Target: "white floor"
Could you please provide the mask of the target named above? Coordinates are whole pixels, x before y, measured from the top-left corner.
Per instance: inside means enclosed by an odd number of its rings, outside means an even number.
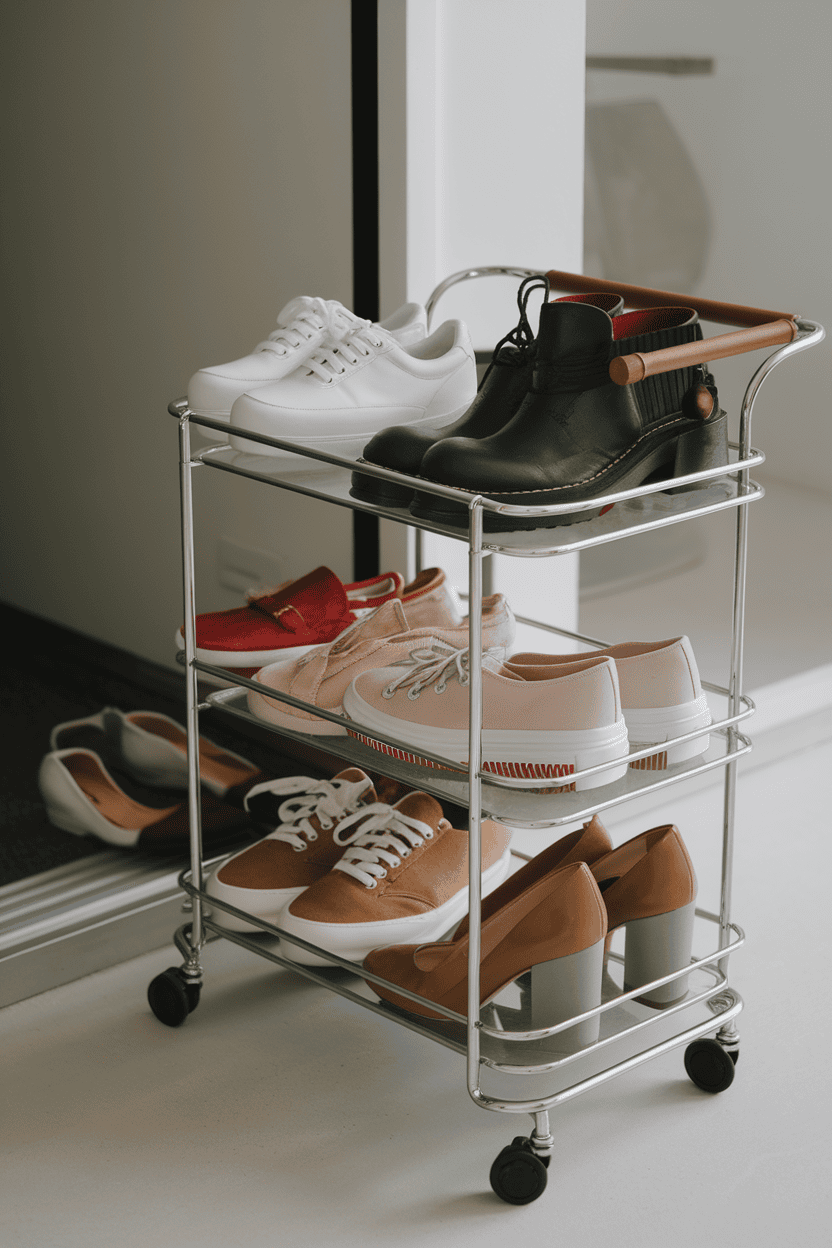
[[[502,1247],[509,1238],[538,1236],[537,1243],[646,1248],[719,1242],[742,1248],[779,1244],[826,1245],[830,1221],[830,1139],[829,978],[824,946],[830,861],[829,781],[832,764],[832,725],[818,719],[812,741],[782,730],[762,748],[756,770],[746,761],[739,782],[734,911],[749,940],[733,959],[731,980],[747,1004],[738,1022],[744,1043],[734,1085],[718,1097],[701,1093],[686,1079],[679,1049],[566,1104],[551,1116],[557,1143],[545,1195],[530,1207],[507,1207],[490,1192],[487,1170],[499,1149],[532,1121],[484,1112],[468,1101],[462,1058],[225,943],[206,950],[206,982],[200,1007],[178,1031],[164,1027],[149,1013],[144,996],[150,977],[179,960],[173,950],[162,950],[0,1011],[4,1100],[0,1201],[3,1248],[140,1248],[171,1243],[183,1246],[438,1245]],[[712,785],[643,809],[623,806],[608,824],[616,841],[670,818],[680,826],[697,864],[705,906],[716,900],[721,789]],[[527,832],[517,837],[525,849],[543,845]]]

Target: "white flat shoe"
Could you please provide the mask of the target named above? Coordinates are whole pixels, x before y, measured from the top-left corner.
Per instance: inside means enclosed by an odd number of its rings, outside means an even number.
[[[42,760],[38,776],[38,783],[50,824],[78,836],[93,836],[111,845],[165,852],[185,849],[189,838],[188,801],[156,806],[153,793],[141,793],[141,801],[135,786],[130,793],[115,780],[96,753],[88,749],[70,748],[49,753]],[[227,841],[228,835],[248,824],[246,813],[205,793],[201,805],[204,842],[209,844],[219,839]]]
[[[328,453],[357,458],[370,438],[390,424],[413,425],[452,421],[468,409],[476,393],[476,367],[471,339],[463,322],[456,320],[446,322],[427,338],[406,347],[381,326],[364,321],[342,341],[320,347],[290,376],[260,388],[250,389],[235,401],[231,413],[231,447],[251,454],[276,456],[303,463],[302,457],[236,436],[235,430],[247,430]],[[308,459],[307,464],[314,471],[317,462]]]
[[[338,301],[302,296],[290,301],[278,315],[276,329],[248,355],[228,363],[199,370],[190,380],[188,388],[188,406],[193,413],[228,422],[233,402],[248,390],[280,380],[304,363],[315,350],[328,342],[334,343],[363,322]],[[379,324],[405,345],[426,337],[426,313],[421,305],[409,302]],[[213,431],[205,430],[205,436],[215,437]]]
[[[162,788],[184,789],[188,786],[187,735],[184,727],[164,714],[139,710],[126,713],[115,707],[106,707],[96,714],[57,725],[50,735],[51,751],[79,748],[97,753],[112,771],[126,771],[128,775],[146,785]],[[200,776],[203,786],[218,798],[233,800],[238,790],[241,802],[243,792],[263,777],[258,767],[249,760],[200,736]]]

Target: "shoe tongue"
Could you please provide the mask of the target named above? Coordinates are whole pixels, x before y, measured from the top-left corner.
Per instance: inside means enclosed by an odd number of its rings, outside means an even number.
[[[277,316],[277,323],[280,327],[285,328],[303,312],[311,310],[314,305],[314,301],[312,297],[308,296],[299,296],[289,301],[281,310]]]
[[[419,791],[406,794],[395,806],[395,810],[427,824],[435,831],[440,821],[445,818],[440,804],[437,800],[426,793]]]
[[[356,635],[360,635],[362,641],[375,638],[381,638],[396,635],[409,630],[408,620],[400,601],[396,599],[390,599],[365,619],[355,630]],[[333,645],[332,652],[336,653],[340,644],[336,641]]]
[[[277,618],[282,626],[293,632],[314,628],[327,621],[337,621],[346,617],[351,618],[351,612],[345,588],[337,576],[328,568],[321,566],[295,581],[289,583],[270,594],[249,601],[250,607]]]
[[[343,781],[350,784],[367,783],[367,787],[360,795],[361,804],[373,803],[379,800],[374,786],[365,772],[358,768],[352,767],[344,770],[333,777],[333,781]]]

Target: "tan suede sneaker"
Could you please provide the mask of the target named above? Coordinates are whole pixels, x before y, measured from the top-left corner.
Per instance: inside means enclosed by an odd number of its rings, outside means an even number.
[[[341,820],[361,808],[376,803],[377,795],[370,778],[358,768],[347,768],[330,781],[299,777],[282,778],[255,786],[246,796],[246,809],[260,823],[273,822],[273,831],[265,838],[228,858],[212,873],[205,888],[209,895],[269,922],[276,923],[281,910],[303,891],[326,875],[342,855],[344,847],[333,838]],[[214,916],[222,925],[237,931],[257,931],[261,929],[219,909]]]
[[[468,832],[451,827],[438,802],[423,791],[406,794],[394,807],[374,806],[357,812],[340,823],[334,838],[347,850],[329,873],[290,903],[277,924],[282,930],[359,965],[371,949],[393,944],[436,940],[446,933],[468,912]],[[509,870],[511,831],[487,820],[482,825],[482,889],[485,896],[500,884]],[[285,955],[306,965],[327,965],[326,959],[283,941]]]

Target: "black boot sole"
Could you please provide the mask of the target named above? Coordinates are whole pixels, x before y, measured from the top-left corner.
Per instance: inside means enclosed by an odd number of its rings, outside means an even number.
[[[415,497],[415,491],[380,478],[376,478],[357,472],[353,472],[351,480],[350,496],[362,501],[381,506],[394,507],[407,507]]]
[[[672,433],[667,426],[646,437],[642,446],[627,453],[614,465],[586,486],[578,484],[551,490],[505,493],[480,489],[483,496],[508,505],[544,506],[559,503],[574,503],[631,488],[656,480],[668,480],[668,494],[707,487],[708,482],[673,488],[671,483],[677,476],[728,465],[727,418],[725,412],[721,412],[705,424],[697,425],[685,420],[686,428],[680,433]],[[527,517],[484,511],[483,526],[485,532],[523,531],[579,524],[597,518],[605,507],[555,515]],[[417,490],[409,509],[414,517],[456,527],[467,526],[469,513],[466,507]]]

